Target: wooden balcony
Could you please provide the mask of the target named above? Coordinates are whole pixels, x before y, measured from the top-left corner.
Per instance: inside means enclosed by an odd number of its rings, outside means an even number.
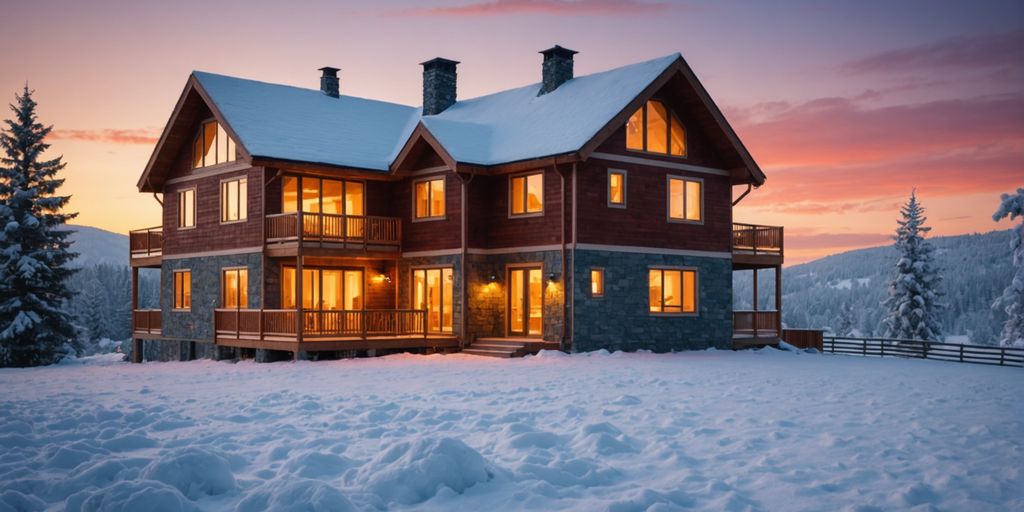
[[[143,339],[148,339],[159,338],[161,335],[161,310],[157,309],[136,309],[132,311],[132,330],[134,338]]]
[[[778,310],[759,310],[757,311],[733,311],[733,348],[741,348],[746,346],[759,345],[778,344],[781,328],[781,317]]]
[[[295,351],[390,349],[428,347],[458,347],[457,339],[450,334],[432,334],[427,331],[426,310],[359,310],[353,311],[331,310],[257,309],[216,309],[214,313],[214,325],[217,345]],[[302,315],[301,327],[298,317]]]
[[[287,213],[267,215],[265,221],[266,243],[270,256],[291,256],[297,254],[297,248],[301,245],[304,249],[347,250],[370,252],[399,253],[401,243],[401,222],[399,218],[302,212]]]
[[[158,226],[149,228],[131,231],[129,233],[130,262],[133,267],[156,267],[160,266],[162,255],[163,236],[162,227]]]
[[[784,232],[782,226],[768,226],[739,223],[733,223],[732,248],[734,269],[749,269],[774,267],[782,265],[784,260]]]

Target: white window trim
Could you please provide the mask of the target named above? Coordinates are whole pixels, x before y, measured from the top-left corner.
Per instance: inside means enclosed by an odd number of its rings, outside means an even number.
[[[442,175],[440,176],[433,176],[414,180],[411,187],[412,197],[411,222],[424,222],[446,220],[448,211],[447,190],[447,176]],[[416,186],[418,183],[435,181],[440,180],[443,182],[442,188],[444,199],[444,213],[439,216],[433,216],[429,215],[424,217],[416,217]],[[428,213],[430,209],[430,197],[428,197]],[[428,184],[428,195],[430,189]]]
[[[176,229],[181,230],[188,230],[195,229],[198,223],[198,195],[197,186],[194,185],[190,187],[179,189],[176,193],[176,205],[177,209],[176,214]],[[193,202],[192,219],[192,224],[187,226],[182,226],[182,216],[183,212],[182,207],[182,197],[187,191],[192,191]]]
[[[239,175],[228,178],[221,179],[219,183],[219,194],[220,214],[219,219],[221,225],[237,224],[248,222],[248,199],[249,195],[248,186],[248,174],[243,175]],[[224,207],[224,184],[228,182],[237,181],[241,181],[242,180],[246,180],[246,203],[244,206],[246,217],[244,218],[233,220],[224,220],[225,216]],[[239,213],[241,216],[242,210],[241,205],[240,206]]]
[[[649,267],[645,276],[646,284],[648,291],[648,315],[656,317],[700,317],[700,275],[699,271],[696,267],[682,266],[667,266],[653,265]],[[690,271],[694,272],[694,312],[655,312],[650,310],[650,290],[649,275],[651,270],[667,270]],[[662,301],[664,298],[664,287],[662,287]]]
[[[628,202],[628,183],[627,171],[623,169],[608,168],[607,173],[607,206],[610,208],[626,209]],[[613,203],[611,197],[611,178],[612,174],[620,174],[622,177],[622,203]]]
[[[702,225],[705,223],[705,199],[706,191],[705,180],[702,178],[668,174],[666,177],[666,202],[665,207],[667,223]],[[671,216],[671,181],[675,179],[683,181],[683,210],[684,216],[686,211],[686,192],[685,181],[700,182],[700,220],[693,220],[682,218],[675,218]]]
[[[546,207],[545,186],[546,184],[545,171],[542,169],[521,173],[513,174],[509,175],[507,183],[508,191],[508,219],[516,219],[545,216]],[[513,188],[512,183],[514,179],[522,177],[526,178],[535,175],[541,175],[541,210],[538,212],[513,213]],[[524,192],[528,198],[528,180],[524,180]],[[524,202],[524,210],[528,207]]]

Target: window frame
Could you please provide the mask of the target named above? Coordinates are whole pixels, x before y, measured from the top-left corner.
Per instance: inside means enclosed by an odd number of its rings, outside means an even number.
[[[514,174],[510,174],[507,182],[508,192],[508,216],[510,219],[515,218],[525,218],[543,216],[546,208],[545,185],[545,171],[542,169],[532,171]],[[541,210],[534,212],[528,211],[528,206],[529,190],[528,186],[529,182],[528,178],[535,175],[541,175],[541,189],[540,193],[541,203]],[[519,178],[524,178],[523,197],[523,213],[514,213],[513,203],[514,199],[513,194],[513,181]]]
[[[220,225],[230,224],[243,223],[248,221],[248,215],[247,211],[248,205],[248,174],[244,174],[220,180],[219,186],[220,206]],[[225,206],[227,206],[225,194],[225,185],[235,181],[244,182],[239,184],[239,204],[237,205],[239,218],[231,220],[226,218]],[[243,185],[245,188],[245,194],[246,200],[244,204],[241,201],[241,192]]]
[[[307,308],[303,307],[303,298],[297,295],[297,286],[293,287],[292,292],[295,296],[295,306],[291,308],[285,308],[287,290],[284,284],[284,273],[289,268],[293,273],[296,281],[293,285],[297,284],[297,280],[302,278],[295,264],[280,263],[278,267],[280,279],[279,293],[281,309],[293,309],[307,312],[328,311],[367,311],[367,291],[369,267],[356,265],[315,265],[303,266],[303,271],[316,271],[316,286],[318,293],[314,301],[320,307]],[[347,309],[329,310],[323,309],[324,299],[323,275],[325,271],[359,271],[363,277],[360,281],[359,294],[361,309]],[[346,283],[343,281],[341,293],[342,301],[344,301]]]
[[[666,219],[668,223],[703,225],[705,217],[705,181],[703,178],[678,175],[668,174],[665,181],[666,189]],[[696,220],[686,219],[686,182],[696,182],[700,184],[700,219]],[[672,180],[679,180],[683,182],[683,192],[682,203],[683,218],[676,218],[671,215],[671,204],[672,199],[671,184]]]
[[[192,142],[192,149],[191,170],[205,169],[234,163],[238,161],[238,145],[223,123],[219,119],[214,116],[201,120],[195,136]],[[205,126],[211,122],[215,123],[217,126],[214,144],[214,163],[208,164],[205,161],[205,153],[200,157],[201,165],[196,166],[196,145],[198,141],[202,139],[205,133]],[[222,130],[230,142],[230,148],[234,150],[234,154],[230,159],[218,162],[218,155],[222,148],[221,142],[219,139],[219,134]],[[223,148],[227,154],[229,143],[224,143]]]
[[[606,293],[606,289],[605,285],[606,281],[606,273],[604,267],[590,267],[590,280],[591,284],[590,291],[590,296],[593,298],[603,298]],[[599,292],[594,292],[594,275],[596,271],[600,276],[600,288]]]
[[[700,301],[699,297],[700,289],[700,282],[699,271],[696,267],[682,266],[662,266],[657,265],[648,267],[645,277],[646,285],[648,289],[648,306],[647,311],[650,316],[669,317],[695,317],[700,316]],[[665,307],[665,288],[664,284],[666,271],[676,271],[680,272],[680,286],[682,287],[685,282],[684,274],[692,271],[694,286],[693,311],[687,311],[683,310],[685,302],[680,296],[680,311],[674,311],[668,312],[664,311]],[[661,284],[661,294],[660,305],[661,311],[652,311],[650,300],[650,271],[662,271]]]
[[[177,230],[184,230],[195,229],[197,224],[197,186],[193,186],[180,189],[176,192],[177,204]],[[185,217],[185,211],[184,207],[183,196],[191,191],[192,201],[192,207],[191,224],[183,224]]]
[[[445,270],[451,271],[451,280],[452,304],[451,311],[447,311],[444,307],[444,285],[442,281],[440,316],[441,331],[426,331],[431,334],[450,334],[455,332],[456,320],[455,314],[457,297],[455,287],[456,274],[454,266],[446,264],[438,265],[428,265],[415,265],[410,267],[409,272],[410,307],[412,310],[416,300],[416,272],[424,272],[424,283],[426,287],[426,277],[428,271],[433,270],[439,270],[443,282]],[[445,315],[450,313],[452,321],[450,329],[445,330],[444,325]]]
[[[172,311],[176,311],[183,312],[192,310],[192,290],[191,269],[177,269],[172,271]],[[185,275],[187,275],[188,285],[189,290],[187,305],[186,304],[184,290]],[[178,276],[183,276],[179,286]]]
[[[642,134],[641,132],[642,149],[638,149],[630,148],[628,144],[628,135],[625,136],[624,145],[625,149],[630,152],[674,158],[680,158],[684,159],[689,158],[689,147],[688,130],[685,124],[679,118],[665,100],[658,98],[651,98],[644,101],[633,113],[639,110],[642,112],[641,116]],[[647,106],[650,101],[658,102],[665,108],[668,115],[666,131],[666,147],[667,151],[663,153],[648,150],[647,138]],[[681,155],[672,154],[672,137],[671,135],[673,119],[677,122],[683,133],[683,151]],[[629,121],[627,118],[627,126]]]
[[[422,222],[442,220],[447,220],[447,208],[448,204],[447,197],[447,175],[442,175],[416,179],[412,183],[412,197],[411,222]],[[431,199],[433,195],[432,187],[428,184],[434,181],[442,181],[443,213],[438,216],[430,215],[429,212],[431,208]],[[428,215],[423,217],[417,216],[417,203],[416,188],[418,183],[428,183],[427,189],[428,195],[427,201]]]
[[[281,176],[280,199],[280,213],[294,213],[301,212],[308,215],[319,215],[323,213],[324,200],[323,187],[323,181],[333,181],[340,182],[342,186],[342,210],[346,209],[345,199],[347,187],[347,183],[360,183],[363,191],[361,208],[364,213],[360,215],[350,214],[346,212],[340,214],[346,217],[367,217],[367,180],[363,179],[339,178],[333,178],[291,173],[286,173]],[[318,191],[317,212],[307,212],[302,210],[303,204],[302,198],[303,186],[303,179],[319,180]],[[296,179],[297,192],[296,199],[296,209],[292,211],[286,211],[287,206],[284,191],[284,177]]]
[[[233,266],[231,267],[222,267],[220,272],[221,284],[221,307],[227,309],[249,309],[248,276],[248,266]],[[244,271],[246,275],[245,297],[246,297],[244,306],[241,300],[242,291],[243,287],[239,286],[238,295],[236,298],[236,303],[239,306],[231,307],[227,306],[226,274],[230,272],[240,272]],[[241,281],[239,274],[239,283]]]
[[[628,185],[627,170],[623,169],[609,168],[607,171],[607,206],[610,208],[616,208],[623,209],[627,208],[628,198],[627,192],[628,190]],[[612,197],[611,177],[614,173],[622,176],[622,201],[619,203],[613,202]]]

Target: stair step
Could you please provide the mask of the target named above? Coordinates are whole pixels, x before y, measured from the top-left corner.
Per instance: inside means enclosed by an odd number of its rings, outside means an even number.
[[[471,348],[463,349],[463,353],[473,355],[490,357],[509,358],[514,357],[514,351],[493,350],[477,349]]]
[[[481,344],[496,345],[513,346],[520,347],[524,346],[529,343],[521,340],[511,340],[492,338],[479,338],[472,344],[476,345]]]
[[[477,349],[491,350],[514,351],[524,349],[526,345],[518,344],[500,344],[489,342],[477,342],[470,345],[468,348]]]

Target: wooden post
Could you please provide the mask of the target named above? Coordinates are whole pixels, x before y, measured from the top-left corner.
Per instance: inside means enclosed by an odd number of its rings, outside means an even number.
[[[264,309],[261,307],[258,311],[258,319],[259,323],[258,332],[258,339],[262,341],[264,338]]]
[[[964,354],[964,346],[965,345],[961,344],[959,346],[959,362],[963,362]]]
[[[885,356],[884,351],[885,342],[884,340],[880,340],[879,342],[880,346],[880,357],[884,357]]]
[[[775,265],[775,298],[776,320],[777,333],[781,339],[782,333],[782,290],[781,281],[782,277],[781,270],[781,265]]]
[[[758,336],[758,297],[759,293],[758,288],[758,269],[754,267],[753,272],[753,307],[752,320],[753,336],[756,340]],[[756,246],[756,241],[752,243]]]
[[[1005,347],[1000,347],[1000,361],[999,363],[1001,366],[1004,365],[1006,352],[1005,351]]]

